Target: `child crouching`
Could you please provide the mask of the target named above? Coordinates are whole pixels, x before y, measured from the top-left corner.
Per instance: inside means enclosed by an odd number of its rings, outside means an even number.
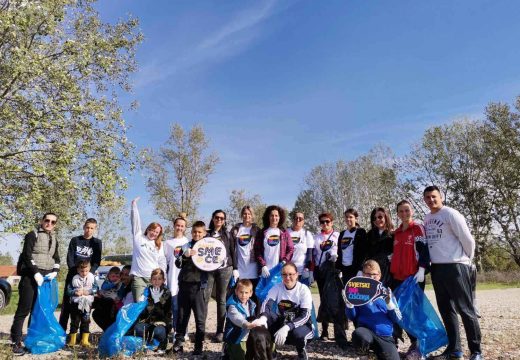
[[[246,342],[249,334],[249,330],[257,326],[251,322],[247,321],[250,316],[254,316],[256,304],[251,299],[253,292],[253,286],[251,281],[247,279],[242,279],[237,282],[234,294],[227,300],[226,307],[226,320],[224,334],[224,355],[223,359],[236,360],[241,360],[245,359],[246,349]]]
[[[148,288],[149,292],[147,299],[147,306],[140,315],[134,327],[134,335],[145,339],[148,344],[154,340],[158,340],[159,345],[153,350],[159,353],[164,353],[167,345],[167,336],[171,329],[171,305],[172,297],[170,291],[165,285],[165,275],[162,269],[158,268],[152,271],[151,278],[151,284]]]
[[[82,334],[81,345],[86,347],[90,347],[89,338],[90,313],[93,301],[98,288],[93,275],[90,271],[90,262],[87,260],[83,260],[78,263],[77,270],[78,274],[73,277],[72,281],[67,290],[68,294],[71,298],[71,318],[69,346],[74,346],[76,343],[77,332],[79,326]]]

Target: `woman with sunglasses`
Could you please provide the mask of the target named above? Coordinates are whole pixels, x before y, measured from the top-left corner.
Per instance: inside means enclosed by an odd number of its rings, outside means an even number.
[[[375,260],[379,265],[381,272],[381,281],[385,287],[390,287],[392,279],[390,271],[390,261],[393,251],[393,230],[394,228],[388,211],[382,207],[378,207],[373,209],[370,216],[371,224],[371,228],[367,234],[367,240],[365,249],[361,252],[364,254],[363,261],[370,259]]]
[[[363,262],[362,254],[360,256],[360,248],[362,250],[367,240],[367,234],[365,230],[359,226],[358,219],[359,215],[355,209],[349,208],[344,213],[346,229],[339,233],[337,268],[341,269],[342,275],[342,281],[345,286],[350,278],[354,277],[362,266]]]
[[[225,246],[227,257],[226,261],[220,269],[208,273],[208,281],[206,291],[206,305],[208,307],[209,299],[215,289],[215,298],[217,306],[217,323],[216,334],[212,341],[218,343],[223,342],[223,335],[226,312],[226,299],[227,289],[233,272],[237,270],[235,259],[235,247],[227,230],[226,219],[226,214],[223,210],[219,209],[214,211],[209,225],[208,236],[212,237],[221,241]]]
[[[276,205],[270,205],[265,210],[262,218],[263,222],[263,229],[257,233],[255,237],[254,250],[256,260],[262,277],[267,278],[270,276],[270,271],[281,262],[287,263],[292,260],[294,250],[294,246],[289,232],[284,227],[286,216],[285,211],[280,207]]]
[[[135,302],[143,300],[142,296],[146,287],[150,285],[151,274],[154,269],[160,268],[166,273],[167,263],[162,244],[163,234],[163,228],[159,223],[155,222],[150,223],[143,234],[137,203],[140,198],[138,197],[132,200],[131,216],[131,220],[133,240],[131,275],[133,275],[132,288],[132,294]]]
[[[309,288],[298,281],[298,272],[295,264],[288,262],[282,268],[282,283],[277,284],[272,287],[262,305],[261,310],[261,315],[253,324],[267,327],[273,336],[274,341],[277,346],[287,344],[295,346],[298,354],[297,359],[307,360],[308,356],[306,350],[306,345],[309,340],[313,338],[313,333],[311,316],[312,308],[312,296]]]

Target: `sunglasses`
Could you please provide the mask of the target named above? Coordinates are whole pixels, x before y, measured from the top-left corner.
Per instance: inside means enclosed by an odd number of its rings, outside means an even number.
[[[214,216],[215,221],[216,220],[223,221],[225,220],[225,217],[218,216]]]
[[[331,223],[331,220],[320,220],[319,223],[322,224],[320,225],[327,224]]]
[[[296,221],[302,221],[305,219],[302,217],[297,217],[293,219]]]
[[[49,223],[53,225],[55,225],[57,221],[56,220],[52,220],[47,218],[45,220],[44,218],[44,223]]]

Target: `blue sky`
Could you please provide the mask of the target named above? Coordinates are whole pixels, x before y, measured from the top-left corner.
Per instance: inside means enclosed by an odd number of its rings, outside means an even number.
[[[276,203],[291,208],[307,174],[311,168],[323,162],[355,158],[380,142],[391,146],[397,154],[405,154],[426,128],[465,116],[480,116],[489,101],[511,102],[520,92],[520,51],[517,45],[520,31],[520,2],[516,1],[329,1],[123,1],[103,0],[96,5],[104,21],[113,21],[128,14],[138,17],[145,40],[138,50],[139,71],[133,77],[135,88],[131,97],[140,102],[138,111],[126,113],[126,119],[131,128],[128,136],[137,147],[161,145],[166,139],[170,123],[177,122],[186,128],[201,123],[211,139],[211,150],[218,152],[221,160],[205,189],[198,213],[206,219],[214,209],[227,207],[230,190],[244,188],[252,194],[259,193],[267,203]],[[156,219],[146,193],[143,176],[136,172],[129,179],[128,200],[140,194],[143,223]]]

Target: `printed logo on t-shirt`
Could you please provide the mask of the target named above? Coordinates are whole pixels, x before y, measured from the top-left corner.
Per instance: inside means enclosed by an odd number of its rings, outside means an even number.
[[[280,236],[278,235],[270,235],[267,240],[267,244],[270,246],[274,246],[273,247],[278,245],[280,241]]]
[[[93,249],[91,247],[87,246],[81,246],[77,245],[76,250],[76,256],[81,257],[91,257],[93,253]]]
[[[279,312],[286,320],[291,321],[293,320],[296,314],[297,304],[289,300],[286,299],[282,300],[278,303],[278,308]]]
[[[321,242],[320,247],[321,251],[327,251],[331,249],[333,245],[333,241],[329,240],[328,240]]]
[[[300,242],[300,237],[295,236],[291,237],[291,238],[294,244],[299,244]]]
[[[238,243],[240,246],[244,246],[248,245],[251,241],[252,238],[251,235],[247,234],[243,234],[238,237]]]
[[[343,250],[347,248],[351,243],[352,242],[352,238],[351,237],[347,237],[342,239],[341,240],[341,249]]]
[[[173,253],[175,258],[179,258],[183,253],[183,248],[182,246],[178,246],[174,248],[174,253]]]

